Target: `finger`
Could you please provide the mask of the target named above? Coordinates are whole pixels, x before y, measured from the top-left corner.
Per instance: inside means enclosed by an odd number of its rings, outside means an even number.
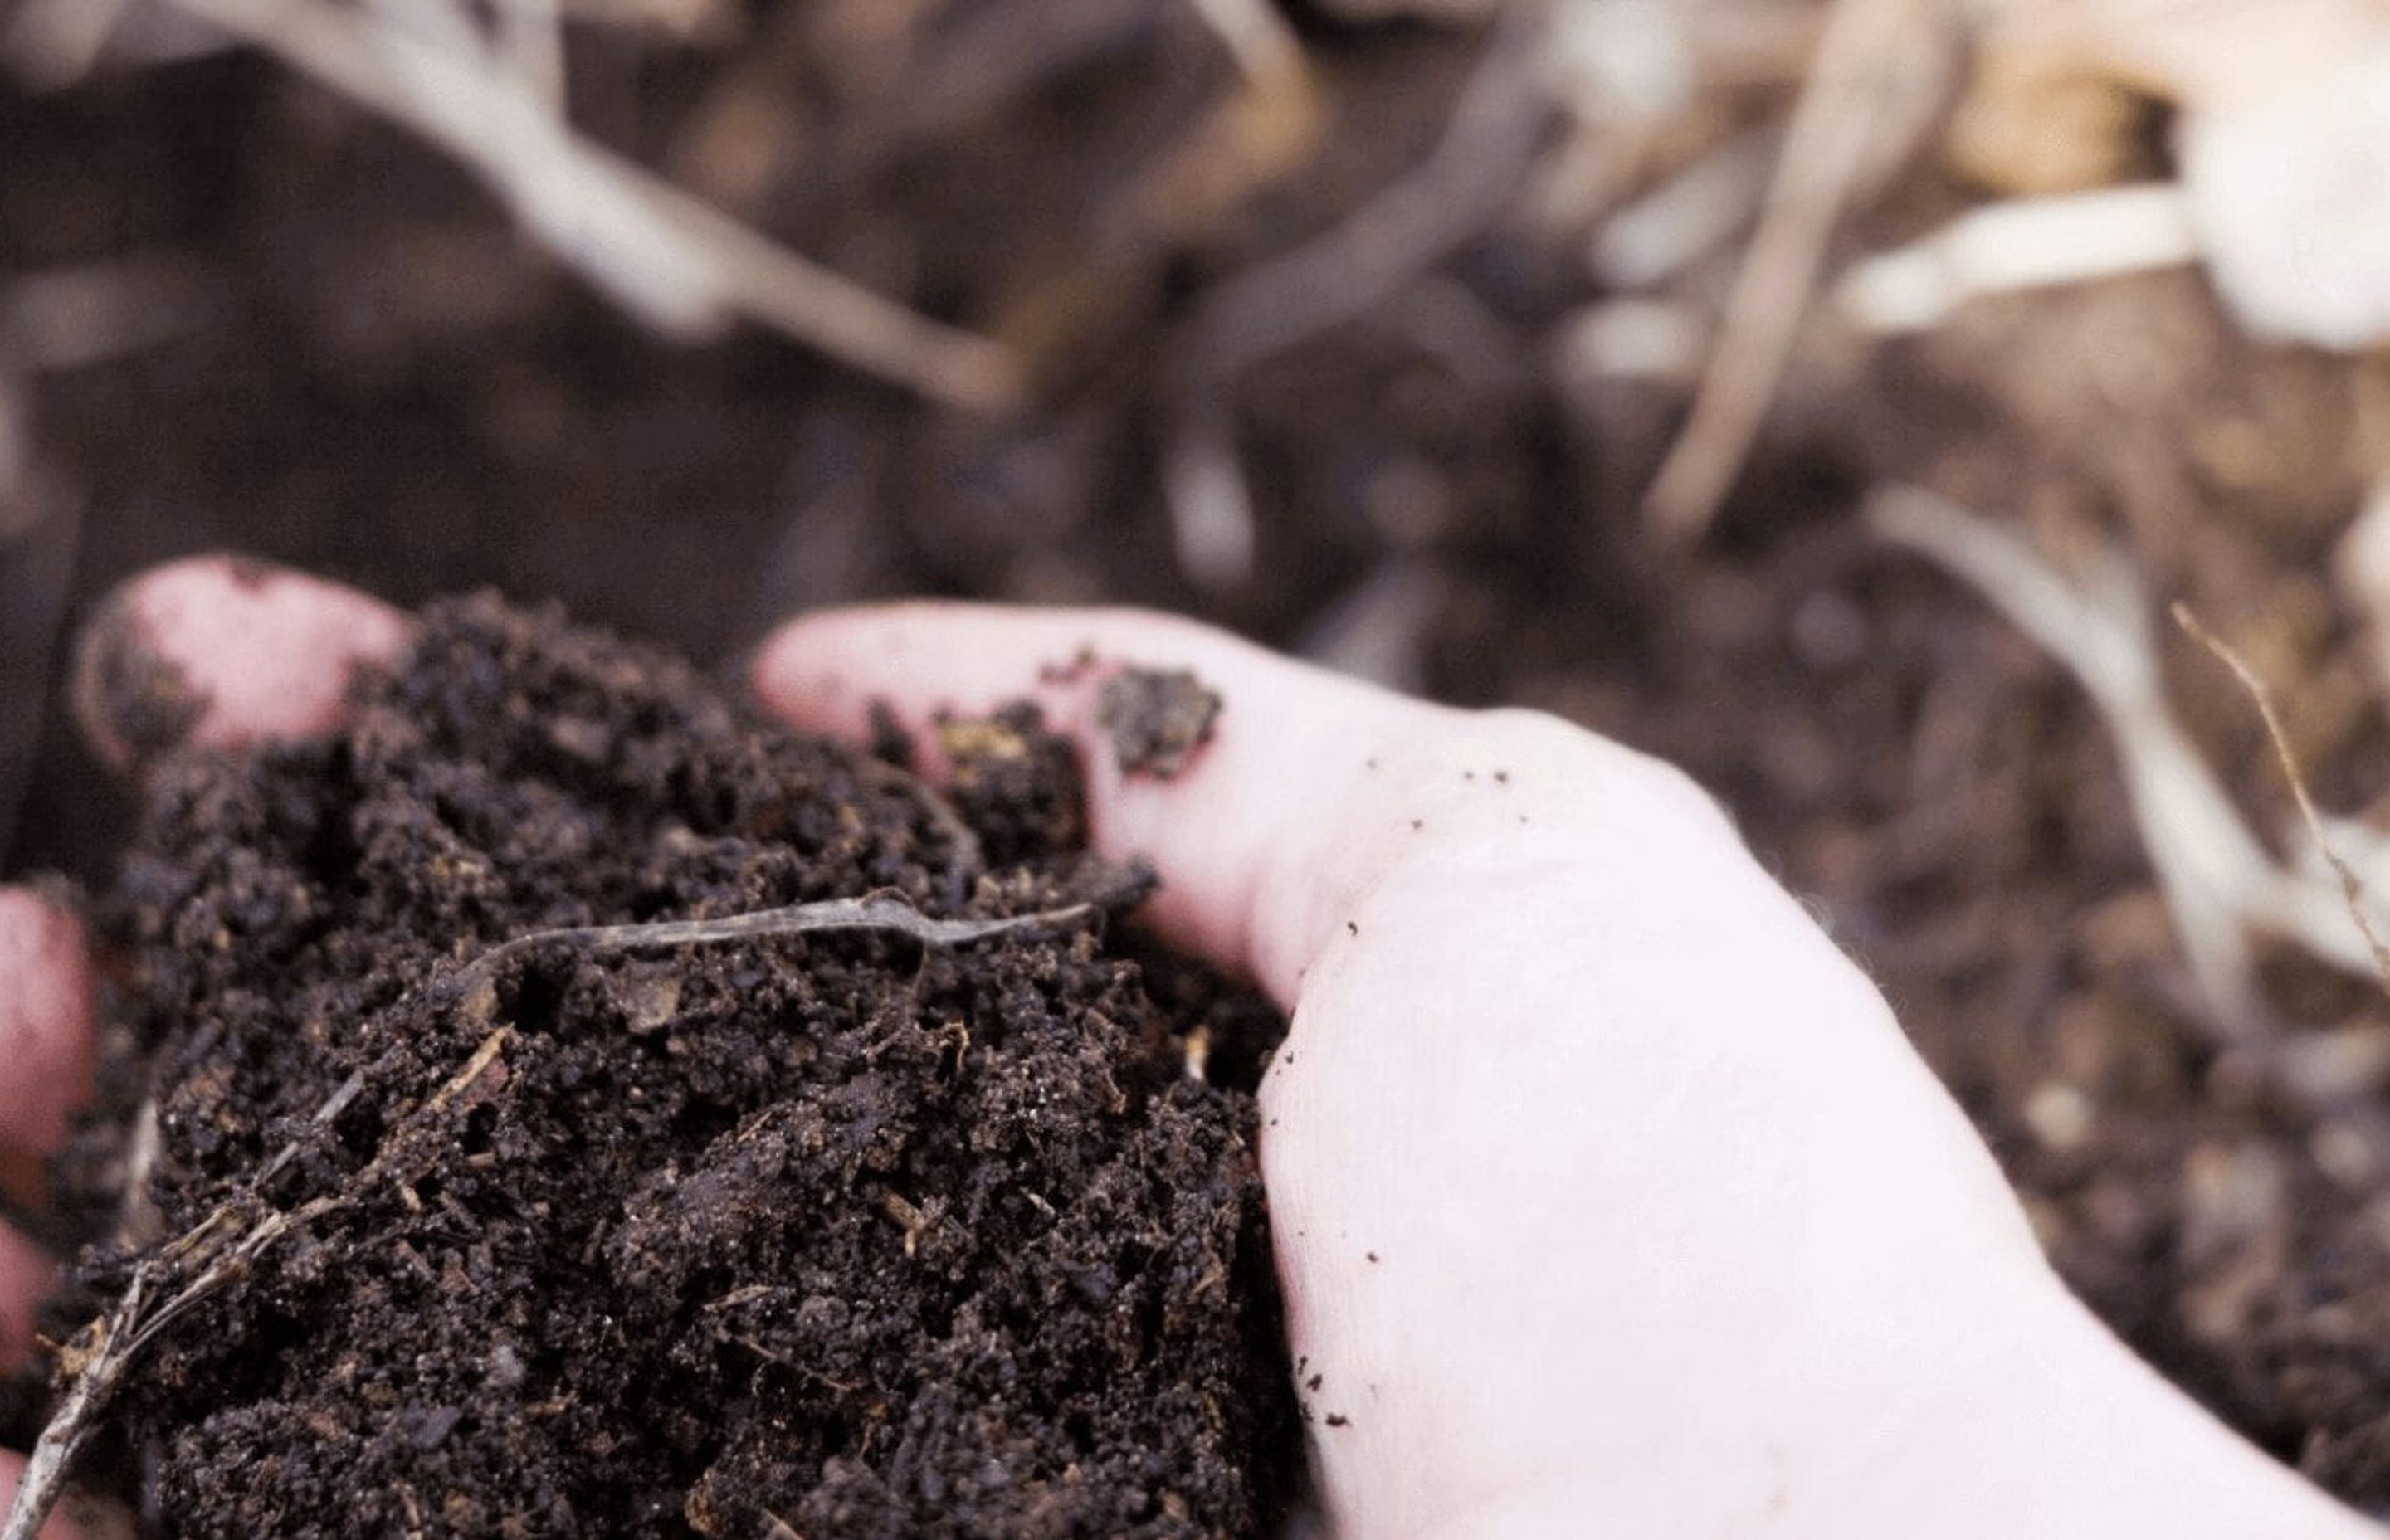
[[[765,703],[805,726],[847,736],[862,732],[874,703],[884,703],[919,735],[944,713],[980,714],[1024,695],[1038,700],[1053,728],[1078,741],[1086,775],[1092,838],[1098,849],[1119,859],[1135,853],[1154,860],[1165,879],[1150,916],[1183,944],[1274,982],[1300,964],[1271,944],[1279,925],[1252,915],[1257,899],[1270,892],[1282,841],[1329,815],[1329,792],[1362,770],[1390,730],[1402,703],[1373,689],[1291,665],[1222,634],[1157,615],[1132,612],[1002,611],[962,606],[923,604],[813,615],[784,627],[757,656],[754,683]],[[1225,700],[1208,739],[1170,780],[1127,774],[1102,743],[1096,712],[1103,683],[1127,664],[1189,670]],[[1331,753],[1298,753],[1301,742],[1336,745]]]
[[[1092,841],[1107,856],[1151,858],[1164,879],[1149,916],[1178,943],[1253,975],[1284,999],[1291,999],[1317,925],[1304,910],[1334,876],[1316,864],[1338,819],[1340,798],[1376,764],[1397,727],[1435,714],[1369,687],[1285,661],[1218,632],[1163,616],[1132,611],[1018,611],[954,605],[920,604],[816,614],[785,626],[757,656],[753,684],[765,704],[810,729],[858,735],[880,702],[918,735],[945,713],[980,714],[1024,695],[1038,700],[1053,728],[1078,741],[1086,776]],[[1103,685],[1130,666],[1190,670],[1224,701],[1208,738],[1170,779],[1124,771],[1096,720]]]
[[[79,637],[73,687],[75,712],[96,751],[119,768],[134,768],[179,745],[225,748],[323,733],[340,721],[351,675],[357,663],[392,658],[409,640],[409,622],[397,610],[341,585],[267,564],[219,555],[177,560],[134,577],[109,598]]]
[[[0,1146],[40,1156],[54,1150],[65,1136],[68,1110],[86,1097],[91,1077],[93,978],[82,919],[70,909],[31,888],[0,887],[0,1052],[9,1069],[0,1076]]]
[[[1388,874],[1443,850],[1497,858],[1547,834],[1586,785],[1633,781],[1715,823],[1716,809],[1672,771],[1605,741],[1526,712],[1468,713],[1415,701],[1281,657],[1206,626],[1137,610],[1024,610],[947,604],[918,604],[817,613],[787,624],[758,654],[752,682],[765,703],[804,727],[859,736],[879,701],[918,734],[944,712],[977,713],[1027,695],[1083,750],[1094,844],[1107,856],[1151,858],[1164,879],[1150,917],[1176,943],[1251,975],[1289,1005],[1317,952],[1352,922],[1361,896]],[[1124,770],[1098,719],[1104,686],[1129,667],[1191,670],[1224,700],[1209,740],[1169,779]]]

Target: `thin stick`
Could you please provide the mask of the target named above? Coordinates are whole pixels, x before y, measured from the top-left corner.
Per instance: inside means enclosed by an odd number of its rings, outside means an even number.
[[[64,1490],[65,1476],[135,1358],[175,1323],[249,1272],[251,1264],[289,1233],[356,1205],[396,1171],[436,1118],[480,1078],[514,1037],[513,1028],[502,1024],[494,1030],[430,1098],[397,1123],[370,1161],[335,1192],[317,1196],[289,1211],[272,1208],[262,1196],[263,1183],[289,1164],[298,1148],[296,1140],[264,1163],[238,1194],[136,1264],[119,1301],[58,1355],[70,1390],[30,1456],[0,1540],[32,1540]],[[926,946],[951,947],[1086,918],[1099,910],[1092,903],[998,919],[932,919],[900,899],[876,896],[822,901],[708,919],[560,928],[533,932],[490,947],[442,982],[443,993],[459,999],[491,981],[501,963],[540,947],[562,943],[598,953],[831,931],[889,931],[912,937]],[[360,1094],[364,1084],[362,1071],[344,1081],[309,1119],[311,1128],[328,1124]]]
[[[456,983],[488,977],[501,962],[539,946],[561,943],[600,952],[838,930],[881,930],[905,934],[931,946],[952,947],[1034,927],[1065,923],[1093,913],[1093,905],[1085,904],[1020,917],[978,920],[932,919],[899,898],[871,897],[821,901],[710,919],[560,928],[526,934],[489,949],[454,977]]]
[[[1925,330],[1939,326],[1960,306],[1980,299],[2188,264],[2198,260],[2198,247],[2186,197],[2176,184],[2143,184],[1995,203],[1962,214],[1921,240],[1857,263],[1836,287],[1837,306],[1859,328],[1878,335]]]
[[[1826,245],[1857,182],[1886,97],[1900,69],[1899,48],[1916,36],[1908,23],[1914,0],[1833,0],[1808,81],[1794,110],[1761,224],[1728,299],[1718,343],[1686,425],[1646,497],[1644,515],[1651,532],[1668,545],[1690,545],[1706,531],[1741,468],[1777,391],[1822,268]]]
[[[2366,912],[2364,882],[2331,843],[2301,764],[2267,685],[2236,651],[2204,625],[2187,604],[2177,600],[2170,612],[2178,626],[2209,651],[2231,672],[2258,710],[2275,754],[2290,784],[2297,808],[2321,856],[2334,873],[2350,915],[2371,954],[2377,975],[2386,993],[2390,991],[2390,948],[2385,946]]]
[[[1266,0],[1191,0],[1192,6],[1229,52],[1249,85],[1268,89],[1302,75],[1305,68],[1301,44],[1291,23]]]
[[[1508,8],[1474,65],[1437,143],[1423,164],[1378,193],[1335,227],[1292,250],[1243,270],[1203,297],[1190,324],[1181,369],[1198,388],[1227,379],[1387,302],[1485,227],[1511,198],[1540,144],[1552,105],[1536,77],[1548,39],[1542,5]]]
[[[1544,4],[1521,4],[1497,22],[1427,161],[1376,194],[1332,229],[1240,272],[1202,297],[1177,349],[1173,431],[1164,450],[1164,489],[1182,567],[1192,580],[1214,591],[1237,587],[1248,578],[1257,540],[1253,502],[1237,456],[1230,413],[1220,395],[1227,381],[1260,363],[1392,301],[1491,223],[1513,196],[1533,161],[1553,107],[1536,74],[1548,34]]]
[[[2137,576],[2121,552],[2102,549],[2081,580],[2062,573],[2015,534],[1921,487],[1882,488],[1870,500],[1867,518],[1877,533],[1930,558],[1990,600],[2021,631],[2065,666],[2088,692],[2115,744],[2134,820],[2209,1016],[2209,1023],[2229,1046],[2242,1046],[2263,1034],[2264,1022],[2246,932],[2255,911],[2279,885],[2272,864],[2169,711],[2164,699],[2152,616]]]
[[[359,12],[312,0],[171,0],[176,7],[265,50],[367,108],[414,130],[479,173],[550,250],[652,323],[683,335],[702,335],[739,314],[867,371],[970,411],[1000,411],[1016,404],[1024,387],[1011,351],[986,339],[939,324],[792,251],[655,173],[579,135],[511,71],[446,50]]]

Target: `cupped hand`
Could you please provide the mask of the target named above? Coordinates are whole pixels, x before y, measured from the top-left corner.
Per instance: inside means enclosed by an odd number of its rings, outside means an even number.
[[[2361,1534],[2371,1531],[2229,1434],[2134,1360],[2057,1285],[1983,1145],[1909,1048],[1877,992],[1751,858],[1716,806],[1675,771],[1551,718],[1436,709],[1332,677],[1194,625],[1148,614],[911,606],[807,617],[759,653],[753,680],[764,703],[807,728],[859,735],[879,700],[915,726],[1029,694],[1082,746],[1099,849],[1154,860],[1165,881],[1149,917],[1174,942],[1253,977],[1292,1013],[1293,1029],[1262,1085],[1262,1159],[1322,1509],[1334,1532],[1354,1536]],[[88,649],[91,680],[179,677],[189,707],[173,719],[188,741],[223,746],[331,726],[353,663],[405,646],[405,622],[383,605],[314,580],[208,558],[161,569],[130,586]],[[90,980],[78,922],[29,892],[0,892],[0,1141],[23,1159],[54,1145],[89,1064]],[[1093,705],[1106,674],[1126,663],[1192,668],[1227,699],[1214,739],[1172,780],[1124,775],[1104,745]],[[0,1234],[0,1351],[20,1356],[49,1264],[19,1237]],[[139,749],[91,688],[84,716],[104,753]]]
[[[1261,1158],[1321,1500],[1337,1534],[1377,1537],[2362,1534],[2372,1531],[2238,1440],[2132,1357],[2057,1283],[1985,1148],[1911,1048],[1877,990],[1754,860],[1716,805],[1676,770],[1549,717],[1440,709],[1341,679],[1183,621],[1135,612],[1041,612],[938,605],[829,613],[793,622],[759,656],[754,684],[766,704],[809,728],[860,734],[876,700],[917,728],[1028,692],[1082,748],[1098,847],[1152,859],[1164,879],[1150,916],[1173,941],[1255,979],[1291,1014],[1292,1030],[1261,1087]],[[1192,668],[1226,698],[1213,742],[1175,779],[1123,775],[1095,712],[1102,679],[1123,664]]]

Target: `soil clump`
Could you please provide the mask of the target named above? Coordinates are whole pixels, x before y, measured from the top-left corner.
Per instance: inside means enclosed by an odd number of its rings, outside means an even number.
[[[1109,933],[1151,883],[1086,853],[1072,755],[1026,708],[1006,713],[1000,765],[963,753],[952,805],[895,765],[772,726],[661,654],[484,597],[433,603],[409,661],[361,687],[354,724],[332,742],[165,760],[151,775],[144,828],[98,919],[122,953],[128,1007],[109,1049],[102,1112],[61,1161],[63,1210],[121,1227],[84,1257],[49,1324],[62,1338],[105,1310],[142,1254],[227,1205],[253,1216],[349,1192],[161,1336],[108,1414],[148,1526],[173,1535],[1262,1535],[1277,1528],[1301,1457],[1253,1144],[1253,1086],[1282,1021],[1205,971]],[[854,911],[990,925],[709,934],[589,930],[728,917]],[[1214,1044],[1207,1079],[1189,1073],[1188,1036]]]
[[[1128,669],[1106,680],[1098,696],[1098,723],[1107,735],[1124,772],[1148,774],[1163,780],[1174,778],[1210,738],[1222,702],[1220,697],[1187,670]]]

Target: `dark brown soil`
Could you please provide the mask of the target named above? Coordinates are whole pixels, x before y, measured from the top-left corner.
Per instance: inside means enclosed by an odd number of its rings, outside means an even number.
[[[147,1084],[159,1144],[135,1219],[149,1240],[182,1233],[292,1147],[262,1199],[285,1210],[343,1190],[356,1199],[267,1252],[246,1280],[168,1333],[114,1411],[150,1522],[174,1535],[1256,1535],[1274,1532],[1301,1457],[1256,1167],[1251,1089],[1279,1022],[1184,963],[1130,961],[1107,931],[1151,884],[1084,853],[1070,754],[1024,710],[981,730],[1010,740],[998,776],[951,730],[965,768],[954,810],[897,768],[761,724],[660,654],[482,598],[432,605],[414,661],[366,689],[356,724],[334,744],[163,763],[107,919],[128,952],[133,1048],[109,1075],[118,1119]],[[965,945],[867,930],[626,947],[570,936],[491,950],[551,929],[713,918],[870,894],[957,918],[1071,913]],[[67,1167],[87,1213],[124,1150],[122,1121],[87,1133]],[[61,1328],[122,1284],[132,1254],[115,1246],[87,1258]],[[1207,1082],[1189,1072],[1188,1033],[1218,1041]],[[358,1088],[327,1124],[309,1120],[353,1076]]]
[[[1124,772],[1168,779],[1178,774],[1209,738],[1223,701],[1189,671],[1131,668],[1107,678],[1098,692],[1097,718]]]
[[[901,6],[752,0],[682,38],[579,24],[571,36],[575,124],[887,294],[1021,346],[1039,381],[1032,406],[998,421],[943,411],[752,332],[700,348],[657,340],[591,296],[441,153],[251,52],[109,65],[50,95],[0,78],[0,265],[17,276],[87,271],[163,302],[172,325],[32,375],[22,387],[45,498],[0,550],[0,827],[10,869],[99,872],[130,815],[76,742],[56,638],[144,564],[225,546],[343,576],[403,603],[491,582],[655,636],[701,661],[735,656],[784,616],[819,604],[904,594],[1164,604],[1444,700],[1537,705],[1679,762],[1729,803],[1754,846],[1865,963],[1998,1152],[2065,1277],[2166,1374],[2338,1494],[2390,1512],[2390,1162],[2364,1158],[2345,1117],[2283,1099],[2220,1057],[2187,980],[2101,723],[2062,669],[1950,582],[1869,542],[1853,516],[1870,484],[1908,480],[2068,544],[2120,539],[2158,597],[2187,597],[2274,682],[2326,808],[2383,817],[2390,747],[2364,615],[2331,555],[2382,463],[2379,366],[2248,341],[2192,272],[2049,290],[1974,306],[1928,337],[1870,344],[1816,318],[1736,494],[1705,544],[1664,559],[1635,511],[1687,408],[1684,380],[1577,375],[1568,340],[1607,292],[1583,259],[1604,210],[1548,223],[1541,210],[1583,143],[1553,124],[1535,176],[1403,292],[1250,368],[1217,391],[1259,519],[1250,580],[1208,589],[1177,573],[1159,460],[1183,424],[1189,337],[1218,295],[1411,176],[1449,126],[1485,36],[1325,0],[1288,5],[1322,91],[1316,134],[1268,175],[1221,164],[1214,198],[1184,196],[1238,89],[1236,66],[1179,0],[1063,0],[1034,7],[952,0]],[[1908,239],[1989,194],[1927,125],[1900,170],[1844,226],[1828,265]],[[1076,807],[1040,766],[987,755],[953,795],[996,863],[1073,839]],[[2203,659],[2179,659],[2183,721],[2262,828],[2291,812],[2255,716]],[[1632,199],[1792,105],[1799,61],[1710,80]],[[2379,1044],[2390,1015],[2377,989],[2277,958],[2268,1003],[2288,1023]],[[1729,242],[1648,297],[1713,322],[1742,253]],[[2133,102],[2122,175],[2167,175],[2162,107]],[[2353,1089],[2359,1113],[2384,1102],[2381,1071]]]

